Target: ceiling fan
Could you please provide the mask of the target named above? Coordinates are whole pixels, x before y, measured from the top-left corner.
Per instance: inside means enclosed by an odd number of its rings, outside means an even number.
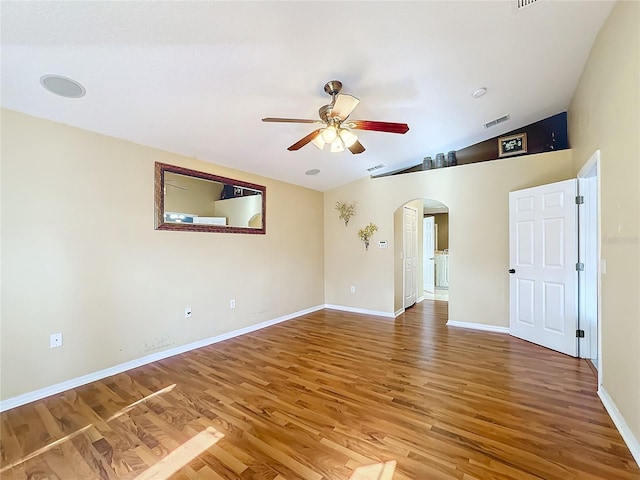
[[[332,97],[331,103],[320,108],[319,113],[320,120],[266,117],[261,120],[264,122],[295,123],[303,123],[323,125],[323,127],[317,129],[286,149],[290,151],[298,150],[309,143],[312,143],[321,150],[328,144],[331,152],[339,152],[344,151],[345,147],[354,154],[359,154],[365,151],[364,146],[359,142],[357,136],[349,129],[377,131],[391,133],[404,134],[410,129],[406,123],[400,123],[360,120],[348,120],[349,116],[358,104],[360,99],[348,94],[341,94],[342,82],[333,79],[325,84],[324,91]]]

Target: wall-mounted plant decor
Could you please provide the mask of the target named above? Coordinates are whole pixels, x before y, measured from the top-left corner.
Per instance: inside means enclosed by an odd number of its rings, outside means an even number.
[[[368,250],[370,241],[370,239],[373,235],[378,229],[376,225],[372,223],[368,223],[370,224],[363,228],[358,231],[358,235],[360,239],[365,245],[365,250]]]
[[[345,226],[347,226],[350,218],[355,214],[355,203],[349,204],[345,202],[337,202],[335,206],[336,209],[339,213],[339,218],[345,222]]]

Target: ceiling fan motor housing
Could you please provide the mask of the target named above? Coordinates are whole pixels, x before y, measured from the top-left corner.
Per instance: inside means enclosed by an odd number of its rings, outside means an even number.
[[[338,120],[339,122],[339,118],[331,115],[333,109],[333,105],[329,104],[331,105],[326,105],[322,106],[319,110],[319,116],[323,122],[327,123],[328,124],[333,124],[337,123]]]
[[[336,80],[331,80],[325,84],[324,89],[325,92],[330,95],[335,99],[335,95],[336,95],[340,92],[342,88],[342,84],[340,81]]]

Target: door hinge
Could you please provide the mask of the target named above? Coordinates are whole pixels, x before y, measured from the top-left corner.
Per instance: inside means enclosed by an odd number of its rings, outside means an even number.
[[[584,196],[583,196],[580,195],[575,197],[575,203],[578,205],[584,204]]]
[[[576,271],[584,271],[585,268],[585,264],[581,262],[577,262],[579,263],[576,263]]]
[[[578,329],[576,331],[576,337],[579,338],[583,338],[585,337],[585,333],[584,330]]]

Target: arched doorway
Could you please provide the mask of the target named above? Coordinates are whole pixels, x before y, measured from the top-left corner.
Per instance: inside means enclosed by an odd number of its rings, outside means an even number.
[[[426,299],[448,301],[448,261],[449,253],[448,222],[449,210],[447,206],[435,199],[419,198],[400,205],[394,212],[394,309],[396,316],[402,313],[413,301],[420,302]],[[413,209],[418,212],[416,220],[416,239],[409,239],[408,235],[411,230],[408,225],[406,213]],[[433,230],[431,236],[433,243],[433,253],[425,252],[425,225],[433,225]],[[425,270],[427,277],[433,274],[433,292],[425,292]],[[408,275],[412,275],[415,260],[416,281],[409,279]],[[412,251],[412,245],[416,245],[416,252]]]

